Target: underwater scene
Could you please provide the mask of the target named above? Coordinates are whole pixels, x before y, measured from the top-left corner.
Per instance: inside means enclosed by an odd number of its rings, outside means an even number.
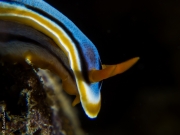
[[[142,1],[144,0],[114,0],[110,1],[104,0],[78,0],[74,1],[66,0],[0,0],[0,135],[180,135],[180,129],[180,53],[180,1],[161,0]]]

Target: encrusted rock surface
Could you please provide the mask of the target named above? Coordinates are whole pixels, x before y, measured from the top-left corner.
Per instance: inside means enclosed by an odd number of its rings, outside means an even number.
[[[38,70],[33,69],[31,66],[24,66],[20,64],[11,64],[2,62],[0,65],[0,111],[1,115],[0,124],[0,134],[4,134],[11,135],[83,135],[83,132],[80,127],[78,121],[76,114],[76,110],[72,108],[67,96],[62,90],[59,79],[55,76],[47,71],[40,70],[42,72],[37,72]]]

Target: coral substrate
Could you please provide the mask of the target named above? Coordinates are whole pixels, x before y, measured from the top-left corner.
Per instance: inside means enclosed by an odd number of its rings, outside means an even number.
[[[35,69],[28,65],[14,64],[4,63],[4,62],[0,64],[0,111],[1,115],[0,120],[0,133],[10,135],[71,135],[82,135],[83,133],[79,125],[78,120],[76,116],[76,111],[72,108],[67,96],[63,92],[61,87],[60,82],[57,77],[53,77],[51,73],[42,71],[38,77],[38,69]],[[46,86],[49,82],[49,80],[53,82]]]

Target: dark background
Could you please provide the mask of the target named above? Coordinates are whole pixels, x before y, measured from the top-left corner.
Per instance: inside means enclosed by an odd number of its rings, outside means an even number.
[[[80,104],[75,107],[78,109],[81,122],[83,128],[88,135],[180,135],[180,60],[180,0],[114,0],[52,0],[45,0],[61,12],[77,25],[81,30],[96,46],[99,52],[103,64],[116,64],[136,56],[140,57],[139,62],[132,68],[128,71],[122,74],[104,81],[102,89],[102,108],[97,118],[92,120],[87,117]]]

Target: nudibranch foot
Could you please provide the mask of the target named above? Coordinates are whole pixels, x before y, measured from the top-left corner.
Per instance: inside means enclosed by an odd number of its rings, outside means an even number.
[[[75,95],[79,96],[78,92],[77,87],[74,82],[73,78],[70,77],[69,73],[65,69],[62,64],[62,63],[59,62],[58,59],[51,54],[45,49],[37,45],[30,43],[19,41],[10,41],[12,42],[2,43],[0,41],[0,55],[2,59],[6,60],[6,58],[12,62],[16,62],[24,64],[25,62],[30,65],[36,68],[47,69],[56,74],[61,78],[63,87],[66,92],[71,95]],[[17,48],[21,48],[22,49],[17,49]]]

